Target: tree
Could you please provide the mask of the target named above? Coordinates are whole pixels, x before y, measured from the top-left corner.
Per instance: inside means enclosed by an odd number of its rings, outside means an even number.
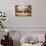
[[[0,27],[3,28],[4,27],[4,23],[6,19],[6,16],[4,12],[0,11]]]

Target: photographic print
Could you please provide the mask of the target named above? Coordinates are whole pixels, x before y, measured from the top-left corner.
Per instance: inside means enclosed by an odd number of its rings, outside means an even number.
[[[15,8],[15,15],[18,16],[32,16],[32,9],[31,5],[16,5]]]

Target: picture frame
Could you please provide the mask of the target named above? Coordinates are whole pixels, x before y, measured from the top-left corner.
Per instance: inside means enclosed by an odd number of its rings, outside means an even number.
[[[15,16],[32,16],[32,6],[30,5],[15,5]]]

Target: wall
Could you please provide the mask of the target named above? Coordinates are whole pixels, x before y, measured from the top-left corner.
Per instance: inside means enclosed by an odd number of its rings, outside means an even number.
[[[42,1],[44,0],[0,0],[0,9],[2,9],[6,12],[7,20],[8,20],[6,26],[7,27],[46,27],[46,7],[45,3],[46,5],[46,0]],[[25,4],[32,5],[32,17],[27,16],[29,17],[19,17],[15,16],[15,5],[18,4],[25,5],[23,4],[27,5]]]

